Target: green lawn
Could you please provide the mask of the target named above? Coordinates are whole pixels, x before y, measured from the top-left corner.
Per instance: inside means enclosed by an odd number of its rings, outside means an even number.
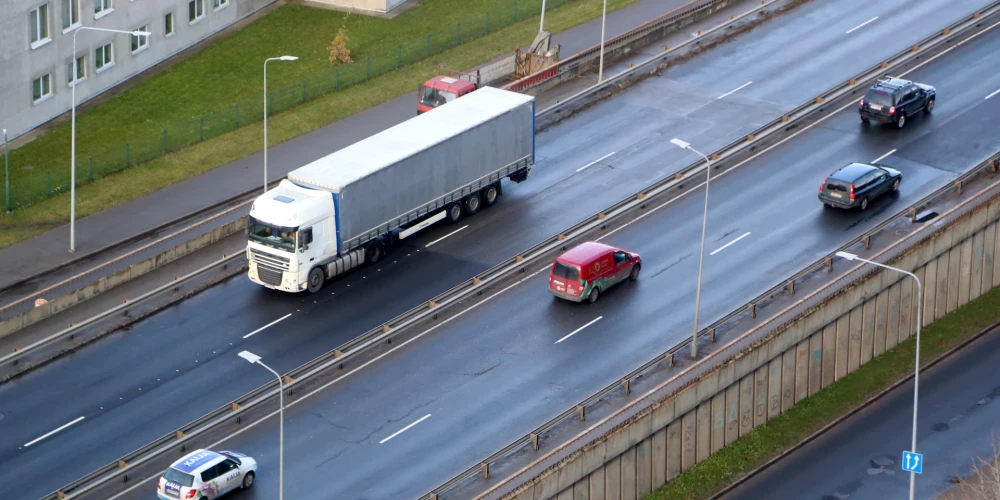
[[[708,498],[718,491],[786,450],[909,374],[913,371],[915,340],[911,337],[840,380],[794,406],[787,412],[771,420],[676,478],[646,497],[647,500],[684,500]],[[1000,321],[1000,288],[995,288],[986,294],[922,329],[921,362],[925,364],[986,328]]]
[[[308,75],[329,70],[326,50],[345,14],[288,4],[206,50],[123,93],[77,119],[78,181],[86,178],[86,157],[139,136],[156,136],[166,125],[251,98],[261,92],[261,56],[298,55],[299,62],[269,64],[269,89],[298,82]],[[269,118],[269,138],[274,145],[413,90],[422,81],[436,73],[438,63],[450,68],[469,68],[530,42],[538,30],[536,15],[463,45],[395,70],[348,89],[327,94]],[[78,218],[110,208],[261,150],[262,125],[258,122],[78,187]],[[442,24],[477,17],[484,19],[488,9],[495,24],[502,9],[510,5],[510,0],[428,0],[392,21],[352,15],[346,18],[355,66],[368,54],[384,54],[385,50],[422,34],[424,38]],[[30,180],[44,186],[44,172],[52,172],[52,185],[67,176],[69,129],[67,124],[11,153],[12,193],[17,199],[17,188]],[[67,222],[70,202],[64,188],[49,198],[0,216],[0,249]],[[555,9],[551,0],[545,27],[555,33],[601,16],[601,0],[573,0]],[[608,0],[609,12],[638,0]],[[527,11],[540,0],[520,0],[519,11]],[[303,33],[317,33],[312,38],[295,35]],[[18,167],[25,163],[32,165],[30,170]]]

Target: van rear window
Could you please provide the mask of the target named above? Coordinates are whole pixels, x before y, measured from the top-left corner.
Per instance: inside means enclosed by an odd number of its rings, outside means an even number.
[[[561,262],[556,262],[552,272],[553,275],[570,281],[578,281],[580,278],[579,268],[565,264]]]
[[[885,92],[872,89],[866,94],[865,98],[866,102],[888,107],[894,105],[892,95]]]

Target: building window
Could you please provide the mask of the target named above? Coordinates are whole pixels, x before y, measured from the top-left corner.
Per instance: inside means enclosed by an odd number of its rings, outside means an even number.
[[[98,48],[95,54],[95,65],[98,72],[99,72],[106,68],[114,65],[113,43],[109,43]]]
[[[204,0],[189,0],[189,23],[193,23],[201,19],[205,16],[204,11]]]
[[[149,36],[141,35],[131,35],[131,50],[133,54],[134,54],[146,48],[148,48],[149,44]],[[141,31],[145,32],[148,31],[146,24],[137,28],[132,31]]]
[[[37,103],[49,97],[52,93],[50,77],[50,74],[46,74],[32,81],[33,101]]]
[[[50,41],[48,30],[49,24],[47,4],[30,11],[29,18],[30,26],[31,48],[37,48]]]
[[[213,2],[213,7],[214,11],[217,11],[222,9],[229,5],[229,0],[212,0]]]
[[[81,56],[76,59],[77,68],[76,69],[77,74],[76,79],[78,84],[79,83],[87,78],[87,71],[86,56]],[[68,85],[73,86],[73,76],[74,66],[73,62],[67,63],[67,73]]]
[[[95,12],[95,19],[98,19],[107,15],[113,12],[113,0],[94,0]]]
[[[165,28],[164,32],[166,37],[172,36],[174,33],[174,18],[173,13],[167,13],[164,20]]]
[[[69,29],[79,24],[80,24],[80,0],[61,0],[62,4],[62,24],[64,31]]]

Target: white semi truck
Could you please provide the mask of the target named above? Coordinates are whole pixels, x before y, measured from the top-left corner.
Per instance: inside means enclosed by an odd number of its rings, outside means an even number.
[[[505,177],[517,183],[525,180],[534,161],[535,137],[535,102],[532,96],[486,87],[379,133],[293,171],[274,188],[254,200],[248,219],[249,280],[269,288],[291,292],[319,292],[325,281],[361,265],[379,261],[397,242],[445,218],[452,223],[494,204],[502,194],[501,181]]]

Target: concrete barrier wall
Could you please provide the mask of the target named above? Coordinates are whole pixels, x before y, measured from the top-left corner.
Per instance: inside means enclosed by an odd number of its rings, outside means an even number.
[[[44,304],[4,321],[0,322],[0,339],[21,329],[51,316],[102,293],[156,270],[160,267],[204,248],[246,228],[247,219],[243,217],[180,244],[161,253],[132,265],[114,274],[102,278],[71,293],[49,300]]]
[[[733,359],[726,361],[687,387],[661,401],[628,424],[599,439],[509,496],[520,500],[538,500],[556,498],[560,500],[639,499],[752,430],[885,352],[915,333],[918,294],[914,280],[891,271],[881,271],[854,282],[824,304],[804,314]],[[1000,259],[994,258],[1000,247],[1000,195],[993,198],[907,250],[890,265],[916,273],[924,285],[923,318],[924,326],[1000,284]]]

